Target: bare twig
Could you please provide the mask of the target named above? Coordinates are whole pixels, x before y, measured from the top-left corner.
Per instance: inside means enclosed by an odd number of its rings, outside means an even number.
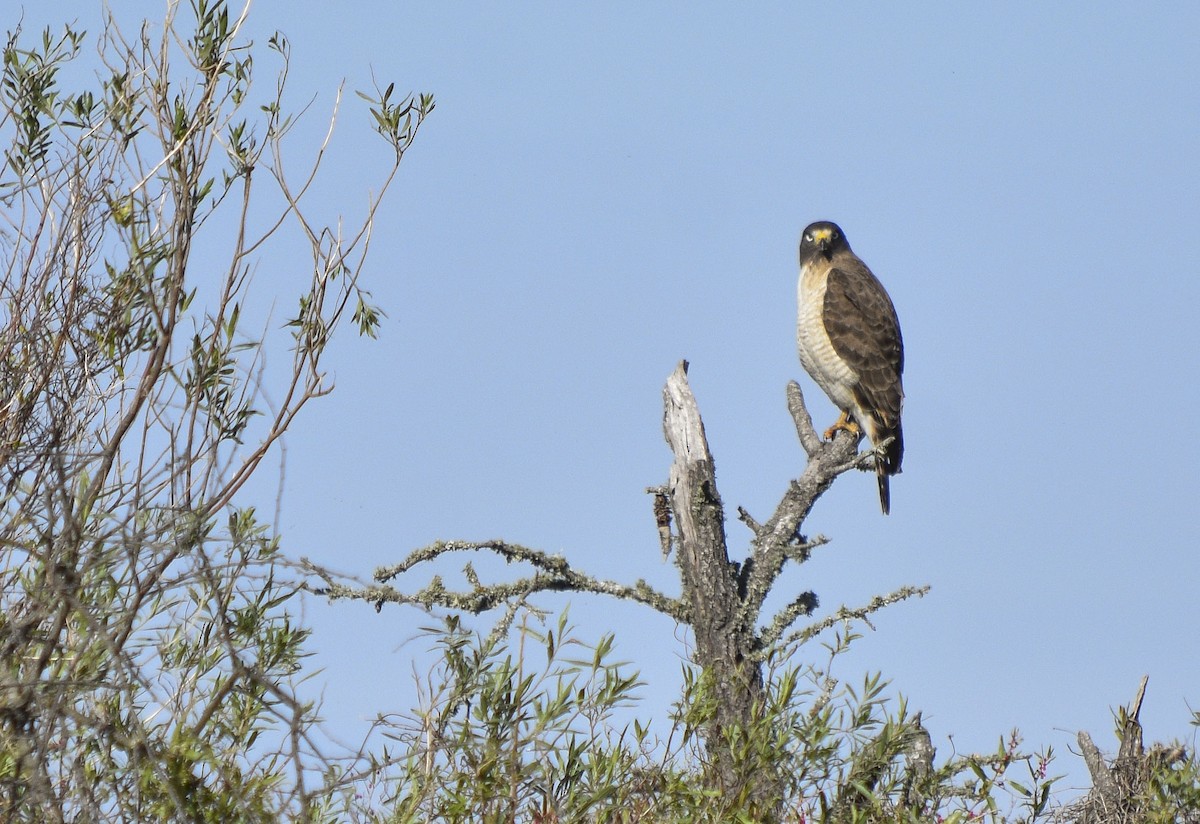
[[[803,629],[793,633],[783,640],[782,645],[786,647],[809,640],[824,631],[840,623],[854,620],[865,621],[870,627],[869,616],[885,607],[912,597],[922,597],[930,591],[928,585],[919,587],[904,586],[885,596],[876,596],[867,605],[853,609],[842,606],[836,612],[817,622]]]
[[[756,534],[760,532],[762,528],[761,524],[751,516],[749,512],[743,507],[739,506],[737,509],[738,517],[752,532]]]
[[[793,380],[788,383],[786,390],[788,408],[796,427],[798,437],[806,453],[811,457],[816,455],[821,449],[823,442],[814,428],[811,418],[805,404],[802,391],[798,383]]]

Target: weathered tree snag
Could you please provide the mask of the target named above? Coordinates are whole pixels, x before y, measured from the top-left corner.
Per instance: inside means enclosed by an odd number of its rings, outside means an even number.
[[[727,549],[724,508],[716,484],[714,464],[695,397],[687,381],[687,362],[680,362],[664,387],[664,435],[674,455],[667,485],[647,489],[654,497],[654,518],[663,555],[673,550],[681,573],[681,598],[660,593],[641,580],[632,585],[594,578],[571,565],[564,557],[503,541],[440,541],[412,552],[401,563],[376,570],[374,585],[346,585],[325,569],[310,567],[323,583],[312,588],[333,598],[353,598],[375,604],[404,603],[478,613],[506,605],[511,618],[513,607],[537,592],[584,592],[636,601],[691,627],[695,643],[693,658],[712,699],[712,711],[702,728],[709,757],[709,783],[764,822],[774,819],[780,798],[779,775],[765,774],[760,763],[739,767],[738,753],[751,735],[762,732],[758,716],[764,704],[763,660],[771,650],[789,647],[843,621],[864,620],[880,608],[928,590],[906,586],[854,609],[842,607],[807,627],[788,632],[799,619],[812,614],[819,603],[815,592],[802,591],[768,621],[762,621],[762,605],[788,561],[805,562],[814,548],[827,542],[822,535],[808,540],[799,531],[818,497],[846,470],[872,467],[874,451],[857,452],[860,438],[840,430],[831,441],[823,441],[815,431],[796,382],[787,385],[788,405],[808,459],[802,474],[791,483],[772,516],[761,523],[742,509],[738,517],[753,533],[749,557],[741,564],[730,560]],[[468,587],[452,591],[438,576],[415,593],[392,586],[390,582],[415,567],[458,552],[488,552],[532,568],[532,573],[507,583],[483,583],[468,563],[465,570]]]
[[[870,464],[874,452],[857,453],[859,438],[840,430],[831,442],[823,442],[814,430],[798,384],[788,384],[788,404],[809,461],[800,477],[792,482],[773,515],[762,524],[742,509],[739,517],[754,532],[750,556],[741,566],[728,558],[723,509],[716,483],[714,462],[708,446],[698,406],[687,380],[686,360],[669,376],[664,391],[664,435],[674,454],[667,491],[676,531],[676,562],[680,566],[684,607],[695,637],[694,662],[702,669],[716,705],[705,736],[711,762],[711,781],[728,796],[744,799],[761,814],[770,812],[777,776],[739,772],[729,741],[752,730],[763,698],[762,657],[798,619],[811,614],[819,603],[815,593],[802,591],[760,631],[759,623],[765,599],[789,559],[806,561],[812,548],[826,542],[821,535],[811,542],[800,534],[801,525],[819,496],[845,471]],[[926,590],[906,587],[858,611],[839,610],[833,621],[859,616]],[[798,641],[831,624],[826,621],[787,638]],[[670,523],[670,518],[658,518],[658,524]]]
[[[721,745],[727,732],[750,729],[754,708],[761,703],[763,688],[761,668],[750,658],[756,642],[752,626],[743,623],[737,569],[727,556],[723,506],[716,486],[715,469],[696,402],[686,378],[687,363],[682,361],[668,380],[664,392],[664,434],[675,456],[669,475],[668,494],[678,533],[676,556],[681,572],[683,599],[688,608],[695,639],[694,659],[711,678],[709,683],[715,693],[716,707],[706,739],[711,761],[720,788],[727,793],[738,794],[752,777],[738,775],[727,748]]]

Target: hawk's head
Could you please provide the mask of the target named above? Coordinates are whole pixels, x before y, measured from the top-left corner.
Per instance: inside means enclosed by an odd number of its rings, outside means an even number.
[[[811,224],[804,230],[799,249],[799,259],[802,266],[814,259],[819,255],[829,260],[835,252],[849,251],[849,246],[840,228],[834,223],[827,221],[819,221]]]

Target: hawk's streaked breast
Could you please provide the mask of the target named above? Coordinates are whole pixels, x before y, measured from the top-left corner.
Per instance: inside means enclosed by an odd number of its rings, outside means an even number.
[[[858,381],[858,376],[835,351],[824,325],[824,306],[827,278],[831,267],[825,262],[803,267],[798,286],[798,315],[797,334],[800,358],[806,370],[840,409],[851,409],[855,406],[852,388]]]

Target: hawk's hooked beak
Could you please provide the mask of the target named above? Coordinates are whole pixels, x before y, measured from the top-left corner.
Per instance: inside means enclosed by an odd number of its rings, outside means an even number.
[[[827,254],[832,241],[832,230],[828,229],[821,229],[814,232],[813,237],[815,244],[821,252]]]

